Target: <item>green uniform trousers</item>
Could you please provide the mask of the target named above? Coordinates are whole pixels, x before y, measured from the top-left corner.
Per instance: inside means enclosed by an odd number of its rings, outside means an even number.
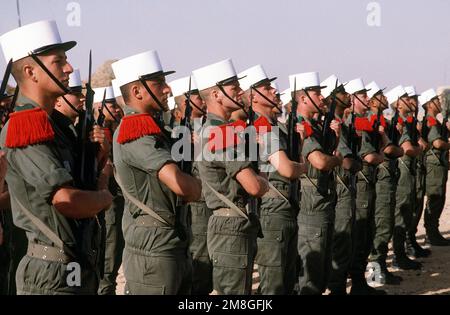
[[[209,219],[207,239],[208,251],[213,264],[213,288],[219,295],[249,295],[251,292],[252,283],[253,263],[256,252],[256,242],[259,226],[251,221],[239,216],[217,216],[213,214]]]
[[[303,295],[312,294],[322,294],[326,289],[331,269],[331,257],[334,222],[335,191],[332,191],[325,195],[319,194],[315,186],[306,185],[302,180],[302,196],[300,204],[300,211],[298,217],[298,252],[300,256],[302,267],[299,276],[299,294]]]
[[[297,244],[298,234],[297,222],[290,205],[288,202],[279,197],[269,198],[263,197],[261,205],[261,215],[260,219],[264,238],[258,239],[258,249],[255,261],[258,266],[258,270],[260,277],[260,283],[258,292],[264,295],[287,295],[292,294],[296,281]]]
[[[428,233],[434,233],[438,231],[439,224],[439,220],[445,204],[446,192],[446,185],[448,173],[447,167],[436,163],[427,161],[426,188],[427,201],[424,218],[425,227]]]
[[[98,293],[100,295],[114,295],[116,291],[116,280],[120,266],[122,262],[122,257],[124,246],[124,241],[121,224],[122,220],[124,205],[124,196],[118,195],[113,198],[113,203],[110,209],[105,212],[105,220],[106,232],[105,249],[104,276],[100,281]]]
[[[212,290],[212,264],[208,253],[207,240],[208,221],[213,212],[207,207],[205,202],[198,202],[196,203],[190,203],[191,235],[190,251],[192,258],[192,295],[208,295]]]
[[[416,166],[413,163],[403,162],[400,158],[398,166],[400,173],[397,187],[396,196],[395,219],[393,234],[393,241],[394,253],[397,255],[405,255],[405,249],[406,233],[411,227],[412,223],[413,213],[415,210],[415,193],[414,185],[415,177],[411,172],[411,168]]]
[[[349,274],[353,280],[359,280],[364,279],[364,274],[367,266],[367,262],[372,246],[372,236],[371,228],[373,225],[375,198],[375,186],[371,180],[368,184],[364,179],[358,178],[357,187],[356,209],[354,226],[352,231],[353,243],[352,260],[350,265]]]
[[[337,199],[335,209],[335,218],[332,248],[332,267],[328,284],[328,288],[333,292],[345,292],[352,251],[352,219],[351,198],[351,194],[349,190],[349,185],[344,186],[339,182],[336,187]]]
[[[181,240],[177,231],[173,227],[149,226],[144,226],[136,224],[135,219],[125,211],[123,218],[123,226],[125,241],[125,247],[123,253],[123,264],[124,274],[126,281],[125,290],[125,294],[134,295],[181,295],[190,294],[192,282],[191,263],[187,239]]]
[[[377,179],[375,186],[376,197],[375,201],[374,224],[372,228],[373,236],[373,247],[371,252],[370,261],[376,261],[383,265],[385,264],[387,258],[389,241],[392,237],[394,222],[394,215],[396,199],[396,194],[397,170],[396,161],[391,161],[389,162],[384,162],[378,166]]]

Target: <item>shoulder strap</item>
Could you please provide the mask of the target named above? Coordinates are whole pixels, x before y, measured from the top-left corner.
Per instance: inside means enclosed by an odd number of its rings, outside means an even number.
[[[136,206],[140,209],[142,210],[155,219],[168,226],[174,227],[173,226],[173,224],[169,224],[166,220],[159,215],[153,210],[143,203],[137,199],[124,189],[120,178],[117,172],[115,166],[114,168],[114,177],[118,185],[122,191],[125,196],[126,197]]]
[[[64,242],[43,222],[37,217],[33,214],[25,207],[23,205],[17,198],[15,195],[11,194],[21,209],[22,211],[32,222],[47,238],[51,240],[56,247],[61,249],[69,255],[75,258],[76,256],[69,248],[65,246]]]
[[[214,189],[207,181],[204,181],[204,182],[213,192],[217,197],[229,207],[238,213],[239,215],[248,220],[249,219],[247,214],[239,208],[231,201],[225,196],[219,192]]]

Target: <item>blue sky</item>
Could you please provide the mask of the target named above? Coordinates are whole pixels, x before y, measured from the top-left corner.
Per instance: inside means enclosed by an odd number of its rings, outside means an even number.
[[[22,24],[27,24],[43,19],[57,20],[63,40],[77,40],[79,45],[67,54],[73,66],[82,70],[82,77],[86,77],[89,48],[93,50],[94,69],[108,59],[120,58],[151,49],[158,50],[164,68],[177,71],[168,81],[187,75],[194,69],[230,57],[239,72],[260,62],[271,76],[277,76],[279,85],[283,89],[288,87],[287,75],[300,72],[319,71],[322,80],[335,72],[343,82],[361,76],[367,84],[374,79],[380,85],[390,88],[398,84],[415,84],[420,91],[433,87],[450,84],[450,0],[339,0],[276,0],[77,0],[20,0]],[[1,0],[0,35],[17,26],[16,0]],[[367,24],[367,16],[375,11],[367,11],[367,5],[374,1],[380,5],[380,27],[372,27]],[[71,1],[80,5],[80,26],[68,26],[67,19],[71,12],[66,9]],[[0,70],[3,74],[5,63],[3,56],[0,60]]]

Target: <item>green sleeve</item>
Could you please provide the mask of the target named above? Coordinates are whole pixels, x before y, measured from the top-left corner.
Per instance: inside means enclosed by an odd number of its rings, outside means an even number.
[[[409,141],[411,141],[411,138],[408,131],[407,130],[406,126],[404,126],[404,131],[401,137],[400,136],[399,145],[401,145],[406,142]]]
[[[169,163],[175,163],[172,158],[169,147],[162,139],[157,138],[154,136],[146,136],[122,145],[122,157],[125,162],[130,165],[148,173],[157,173],[165,165]]]
[[[280,140],[280,132],[278,129],[277,131],[273,131],[265,133],[260,135],[263,144],[260,148],[259,153],[260,151],[260,155],[259,157],[261,162],[267,162],[270,156],[277,152],[281,150],[286,150],[285,146],[285,142]]]
[[[50,203],[50,199],[58,188],[66,184],[74,182],[69,170],[65,168],[55,155],[48,145],[41,144],[39,145],[32,145],[25,148],[11,149],[6,149],[7,157],[9,163],[8,167],[12,167],[28,184],[34,187],[39,195]]]
[[[317,140],[315,137],[312,136],[305,139],[304,138],[302,149],[302,155],[307,161],[309,154],[310,154],[315,151],[319,151],[323,152],[323,149],[321,145]]]
[[[432,144],[435,140],[442,139],[442,137],[439,131],[439,129],[437,125],[433,126],[429,129],[428,137],[428,141],[426,142],[430,143],[431,146]]]
[[[371,142],[371,140],[370,135],[366,132],[362,132],[361,147],[359,153],[360,157],[363,158],[367,155],[372,153],[376,153],[377,151]]]

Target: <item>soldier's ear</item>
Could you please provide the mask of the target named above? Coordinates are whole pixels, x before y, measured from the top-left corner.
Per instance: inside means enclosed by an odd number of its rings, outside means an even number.
[[[36,72],[35,67],[31,64],[26,63],[26,64],[23,65],[21,71],[25,79],[30,79],[34,82],[37,82]]]
[[[136,85],[138,84],[133,84],[130,88],[130,95],[134,98],[140,100],[144,99],[143,98],[143,93],[144,87],[142,86]]]

